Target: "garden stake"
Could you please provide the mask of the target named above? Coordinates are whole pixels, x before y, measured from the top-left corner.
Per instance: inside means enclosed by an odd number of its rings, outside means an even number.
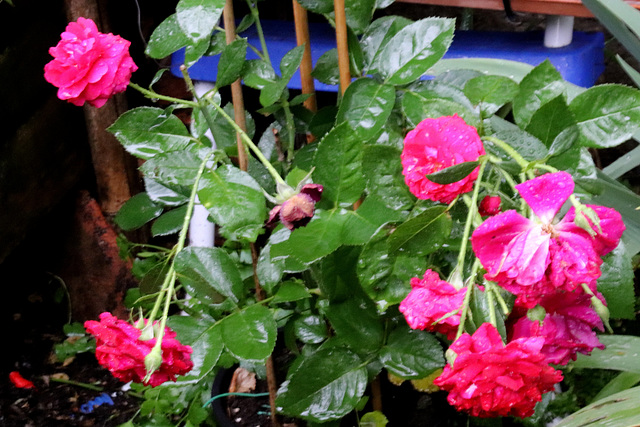
[[[234,118],[239,127],[246,132],[246,125],[244,105],[241,83],[240,78],[231,84],[232,98],[232,102],[234,109]],[[223,14],[224,20],[226,41],[228,45],[235,40],[235,26],[233,6],[232,0],[226,0]],[[239,134],[237,132],[238,161],[240,169],[247,171],[248,159],[246,150]]]
[[[339,71],[340,77],[340,93],[344,94],[351,81],[349,61],[349,56],[347,38],[347,32],[345,6],[345,0],[334,0],[335,21]]]
[[[304,53],[300,67],[301,85],[303,94],[314,94],[304,102],[304,106],[312,112],[317,112],[317,104],[315,94],[315,90],[314,81],[311,72],[313,68],[311,54],[307,12],[296,0],[292,0],[293,8],[297,45],[305,45]],[[311,134],[307,136],[308,142],[312,142],[314,138]]]

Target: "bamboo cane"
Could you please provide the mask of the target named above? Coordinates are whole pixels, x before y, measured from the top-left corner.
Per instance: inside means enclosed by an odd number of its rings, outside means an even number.
[[[300,67],[301,85],[303,94],[314,94],[304,102],[304,106],[311,111],[317,111],[317,104],[316,102],[314,80],[311,74],[313,68],[312,63],[309,32],[307,12],[296,0],[292,0],[296,35],[297,45],[305,45],[304,53]]]
[[[243,96],[240,78],[231,84],[232,102],[234,109],[234,119],[240,128],[246,132],[246,121]],[[223,16],[225,29],[226,42],[229,44],[235,40],[235,20],[232,0],[226,0]],[[241,139],[240,134],[237,134],[237,138],[238,160],[240,169],[246,171],[248,166],[248,157],[246,149]]]
[[[345,7],[345,0],[334,0],[335,23],[336,29],[336,35],[340,81],[340,88],[341,94],[344,94],[351,81],[349,58]]]

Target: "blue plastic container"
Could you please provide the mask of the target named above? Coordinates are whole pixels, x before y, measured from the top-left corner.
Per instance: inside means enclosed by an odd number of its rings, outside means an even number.
[[[546,48],[543,44],[544,35],[543,31],[519,32],[498,32],[456,31],[453,42],[444,58],[470,58],[474,57],[504,59],[523,62],[535,66],[547,59],[554,65],[566,80],[582,87],[591,87],[604,70],[604,34],[596,33],[574,32],[572,43],[566,47],[556,48]],[[277,71],[280,61],[285,54],[296,46],[294,23],[285,21],[262,21],[271,59]],[[322,23],[310,23],[311,54],[314,64],[322,54],[336,46],[335,33],[330,25]],[[189,71],[192,79],[204,81],[215,81],[219,56],[202,57]],[[173,55],[171,71],[175,76],[183,77],[179,69],[184,59],[184,51],[180,50]],[[253,45],[259,46],[259,41],[254,27],[241,34]],[[315,81],[316,91],[337,91],[337,85],[328,85]],[[289,88],[301,89],[299,71],[290,80]],[[258,59],[257,55],[250,48],[247,53],[247,59]]]

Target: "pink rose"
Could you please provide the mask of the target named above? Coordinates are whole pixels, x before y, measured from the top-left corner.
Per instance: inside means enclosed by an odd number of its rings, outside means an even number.
[[[595,348],[604,349],[604,345],[600,343],[593,329],[604,330],[602,321],[591,305],[591,298],[587,295],[574,292],[554,295],[543,299],[540,304],[547,312],[542,322],[531,320],[525,315],[517,320],[514,324],[510,334],[511,339],[534,337],[541,337],[545,340],[541,351],[545,356],[548,363],[566,365],[570,360],[575,360],[578,352],[588,355]]]
[[[477,161],[480,155],[485,155],[483,144],[475,128],[466,124],[462,118],[456,115],[440,117],[436,119],[428,118],[419,123],[417,127],[406,135],[401,159],[406,183],[413,194],[420,199],[427,199],[445,203],[449,203],[454,200],[456,196],[471,191],[478,174],[478,168],[474,169],[468,176],[456,182],[448,184],[436,184],[425,177],[427,175],[457,164],[470,161]]]
[[[92,20],[80,17],[77,22],[69,23],[56,46],[49,49],[49,53],[55,58],[45,65],[45,79],[50,83],[59,88],[57,94],[60,99],[67,100],[77,106],[82,106],[86,102],[95,107],[101,107],[113,95],[124,91],[129,83],[132,73],[138,69],[129,53],[130,42],[116,35],[100,33]]]
[[[309,223],[315,212],[315,204],[321,199],[323,186],[318,184],[304,184],[297,194],[295,194],[281,204],[274,207],[270,212],[267,224],[272,225],[277,224],[277,219],[291,231],[296,228],[305,226]]]
[[[490,323],[484,323],[473,335],[463,334],[448,349],[456,354],[453,364],[446,365],[442,374],[433,383],[448,392],[448,400],[456,409],[477,417],[514,416],[524,418],[532,415],[536,404],[544,393],[553,390],[555,384],[562,380],[562,373],[554,369],[546,363],[545,357],[540,351],[544,342],[543,338],[523,338],[511,341],[505,346],[497,330]]]
[[[512,209],[487,219],[473,233],[471,238],[473,250],[487,272],[486,279],[496,282],[507,290],[518,296],[518,303],[529,308],[534,306],[544,297],[560,291],[571,292],[582,283],[592,283],[600,277],[602,261],[596,248],[598,244],[588,232],[574,223],[571,217],[567,217],[558,223],[554,222],[555,216],[573,192],[574,184],[570,175],[564,171],[544,175],[515,186],[537,217],[535,221],[524,217]],[[615,226],[624,229],[624,224]]]
[[[146,341],[140,340],[141,330],[124,321],[118,319],[109,313],[100,314],[100,321],[85,321],[85,329],[96,338],[96,357],[100,365],[108,369],[113,376],[124,382],[143,382],[146,374],[145,357],[150,353],[156,342],[155,338]],[[148,383],[154,387],[170,380],[175,381],[177,375],[185,375],[194,367],[190,357],[192,351],[191,347],[180,343],[176,338],[176,333],[167,327],[161,344],[162,356],[162,362],[160,366],[151,376]]]
[[[428,269],[424,274],[424,279],[414,278],[410,279],[412,289],[405,299],[401,302],[399,309],[404,315],[408,324],[411,328],[439,332],[446,335],[448,339],[454,340],[461,317],[459,312],[468,288],[456,289],[447,282],[440,279],[438,273]]]

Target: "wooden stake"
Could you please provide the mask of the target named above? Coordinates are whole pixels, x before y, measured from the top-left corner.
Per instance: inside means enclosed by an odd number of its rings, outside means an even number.
[[[246,132],[246,120],[241,82],[239,79],[231,84],[232,98],[232,102],[234,109],[234,119],[236,123],[242,130]],[[232,0],[226,0],[223,16],[225,29],[226,42],[229,44],[235,40],[235,21]],[[248,154],[239,134],[237,134],[237,138],[238,160],[240,169],[246,171],[248,166]]]
[[[304,106],[312,112],[317,112],[317,104],[315,94],[314,80],[311,74],[313,67],[312,63],[310,42],[308,22],[307,12],[296,0],[292,0],[296,35],[297,45],[305,45],[304,53],[300,67],[301,85],[303,94],[314,94],[304,102]]]
[[[132,196],[132,189],[137,187],[138,178],[135,172],[136,168],[135,160],[127,154],[114,136],[105,129],[115,122],[119,115],[127,110],[126,103],[123,93],[110,98],[104,106],[99,109],[88,105],[83,106],[87,126],[88,138],[97,185],[98,201],[102,211],[107,217],[112,218],[117,212],[124,202]],[[108,32],[109,28],[106,17],[102,16],[96,0],[66,0],[65,5],[68,19],[75,22],[80,16],[94,20],[102,32]]]
[[[351,81],[348,45],[345,6],[345,0],[334,0],[335,23],[336,29],[336,35],[340,81],[340,86],[341,94],[344,94]]]

